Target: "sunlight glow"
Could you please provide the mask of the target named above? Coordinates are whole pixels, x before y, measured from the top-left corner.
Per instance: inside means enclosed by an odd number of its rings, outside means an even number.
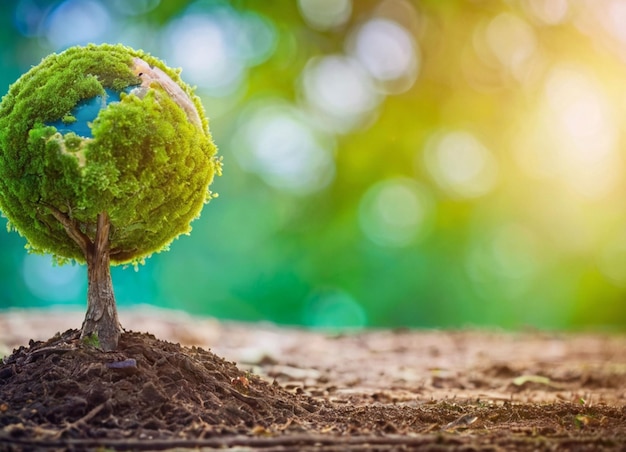
[[[591,198],[604,196],[614,188],[620,175],[619,164],[621,159],[617,153],[618,128],[615,123],[613,114],[606,98],[593,79],[575,68],[559,67],[552,72],[546,83],[545,91],[547,105],[551,112],[552,125],[551,129],[563,177],[573,191]]]

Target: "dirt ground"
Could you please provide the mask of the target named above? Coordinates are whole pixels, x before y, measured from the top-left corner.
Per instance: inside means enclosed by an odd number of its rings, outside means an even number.
[[[123,335],[117,352],[105,353],[79,341],[77,330],[83,314],[48,311],[0,311],[0,355],[6,355],[0,366],[0,450],[92,450],[102,447],[115,450],[151,450],[218,449],[275,451],[298,450],[529,450],[626,450],[626,335],[592,333],[567,334],[532,331],[510,333],[491,331],[377,331],[331,334],[260,324],[224,323],[143,307],[119,313],[127,332]]]

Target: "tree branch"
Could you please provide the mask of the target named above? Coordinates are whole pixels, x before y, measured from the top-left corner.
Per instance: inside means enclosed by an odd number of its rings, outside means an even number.
[[[52,205],[44,204],[44,205],[50,212],[61,224],[70,238],[80,247],[85,257],[87,258],[90,248],[93,244],[88,236],[81,231],[75,221],[71,219],[65,214]],[[108,227],[107,229],[107,238],[108,236]]]

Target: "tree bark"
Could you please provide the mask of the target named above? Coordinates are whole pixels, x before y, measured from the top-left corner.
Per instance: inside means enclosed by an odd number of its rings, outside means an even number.
[[[98,215],[96,236],[94,242],[88,244],[86,251],[86,258],[88,270],[88,305],[86,315],[82,325],[81,338],[87,338],[95,335],[99,347],[106,351],[116,350],[121,332],[121,328],[118,318],[110,270],[110,245],[109,241],[110,221],[107,213],[103,212]]]

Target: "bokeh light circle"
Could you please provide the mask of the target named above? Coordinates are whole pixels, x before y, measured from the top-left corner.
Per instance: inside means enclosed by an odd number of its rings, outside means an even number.
[[[396,22],[385,18],[375,18],[368,21],[358,28],[349,41],[349,51],[363,66],[384,92],[396,94],[405,91],[412,86],[416,79],[421,59],[419,48],[411,35],[406,29]]]
[[[232,147],[239,163],[244,169],[260,176],[268,185],[297,194],[308,194],[323,189],[334,177],[335,169],[333,157],[334,145],[333,140],[312,127],[306,116],[297,108],[280,101],[275,102],[262,102],[259,107],[252,106],[241,115],[237,134],[233,138]]]
[[[309,26],[315,29],[324,30],[328,30],[343,25],[350,17],[352,10],[352,4],[351,0],[298,0],[298,6],[301,14]]]
[[[306,300],[303,307],[303,324],[313,328],[330,330],[337,329],[358,329],[367,326],[367,317],[365,311],[355,298],[345,291],[337,288],[319,288],[309,295]]]
[[[474,198],[482,196],[490,192],[494,187],[497,181],[498,168],[494,157],[488,149],[471,133],[463,131],[446,131],[435,134],[428,142],[424,151],[424,156],[426,167],[438,185],[453,197],[464,198]]]
[[[359,207],[359,220],[361,228],[367,238],[378,245],[388,247],[404,247],[425,237],[431,230],[434,213],[434,205],[428,190],[413,180],[406,178],[395,178],[379,182],[370,188],[361,199]]]
[[[320,119],[323,126],[337,132],[347,132],[365,123],[381,100],[370,77],[354,59],[339,55],[332,55],[323,57],[315,57],[308,62],[302,74],[302,80],[304,95],[307,102]]]
[[[44,20],[44,35],[54,49],[62,49],[72,45],[99,41],[106,35],[112,24],[111,15],[101,2],[90,0],[68,0],[56,6]]]
[[[483,226],[483,230],[476,234],[468,249],[467,258],[467,271],[471,279],[480,287],[481,291],[489,291],[491,286],[499,286],[504,294],[514,298],[524,294],[532,284],[539,273],[541,267],[540,254],[540,243],[536,233],[525,225],[513,223],[490,226]]]
[[[26,286],[33,295],[42,300],[56,303],[74,299],[83,291],[85,277],[83,269],[75,265],[53,266],[51,257],[34,254],[27,254],[22,261],[22,277]]]
[[[272,25],[256,13],[241,14],[228,7],[224,6],[186,14],[169,23],[162,36],[162,46],[168,62],[173,65],[183,67],[185,71],[185,78],[213,97],[223,97],[231,94],[243,86],[249,67],[259,64],[269,58],[275,47],[275,33]]]

